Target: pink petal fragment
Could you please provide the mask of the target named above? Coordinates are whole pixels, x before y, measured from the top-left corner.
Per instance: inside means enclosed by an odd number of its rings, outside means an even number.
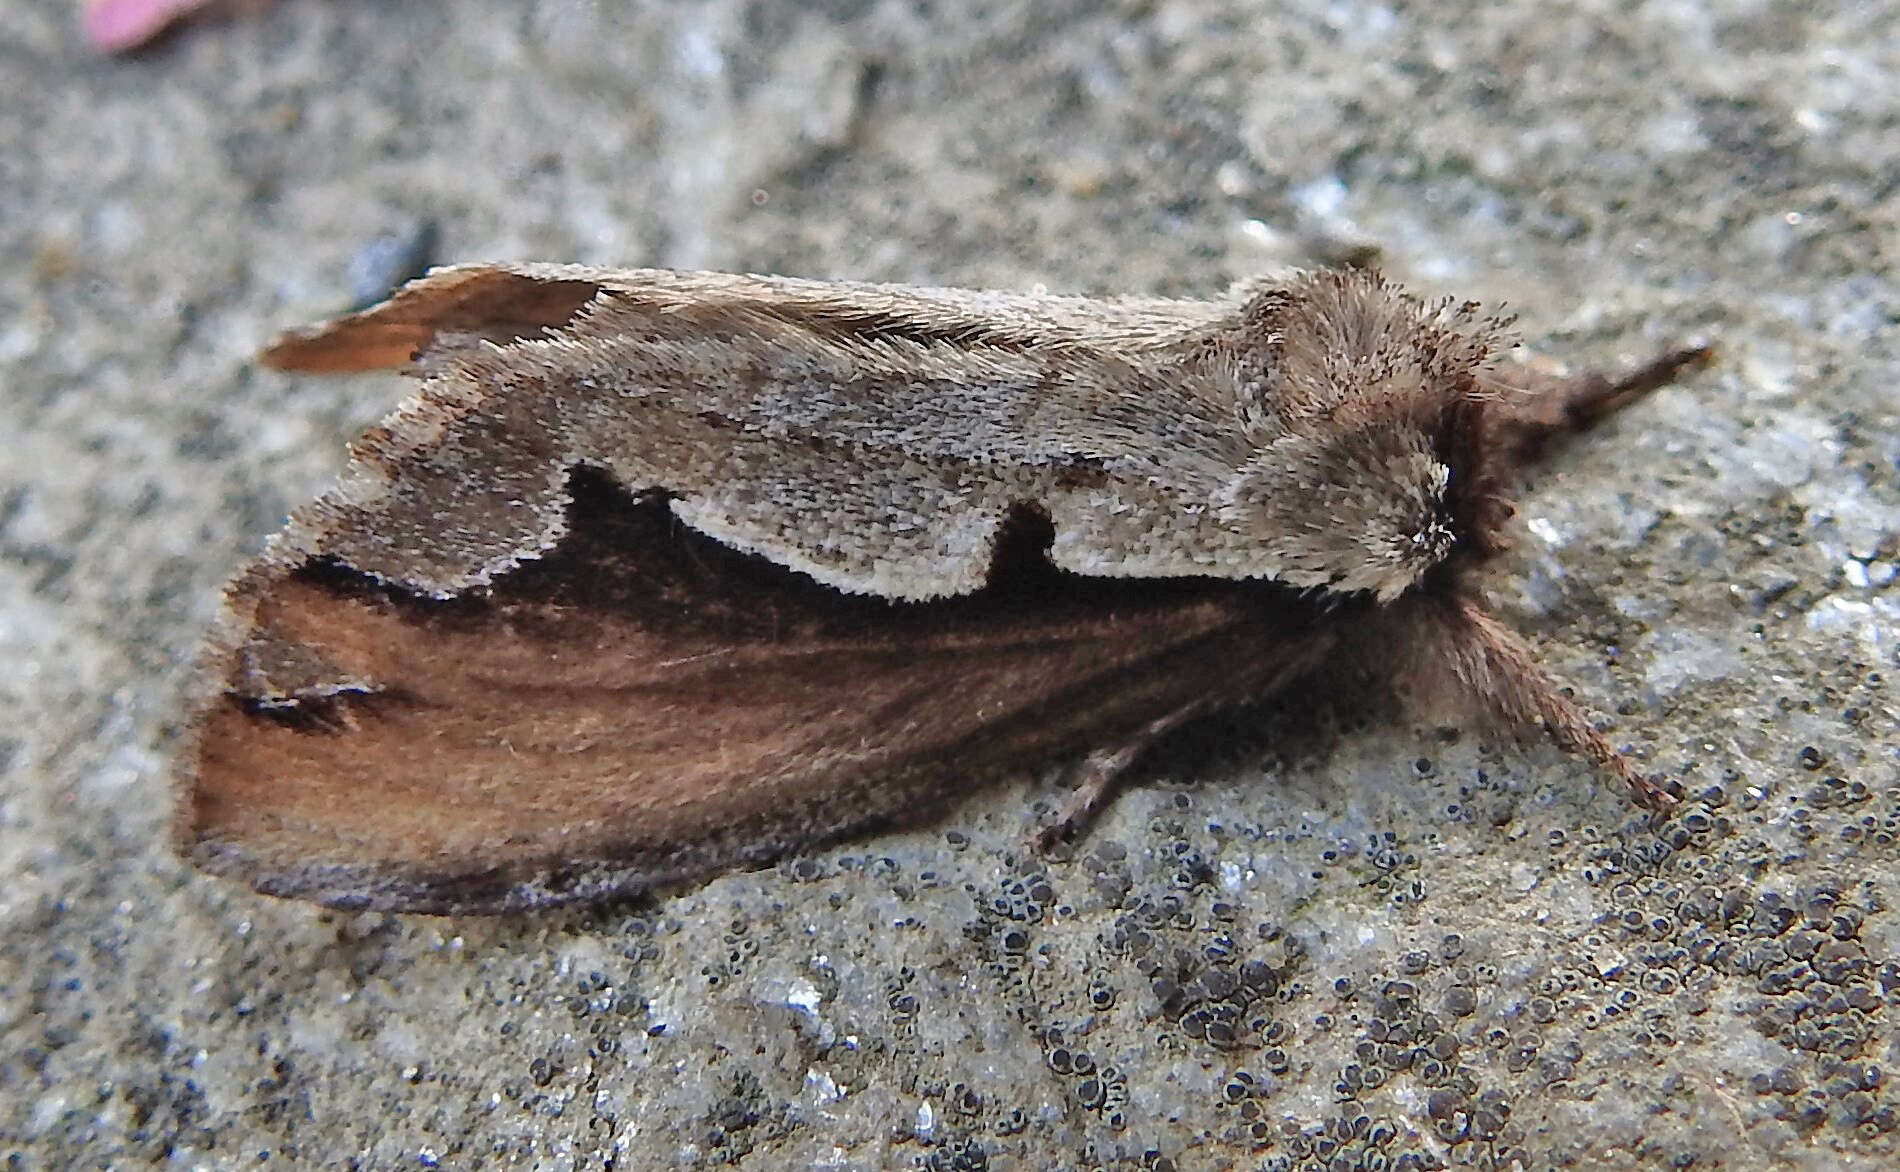
[[[85,0],[82,16],[82,29],[86,37],[95,47],[108,52],[124,52],[148,42],[180,17],[207,4],[211,0]]]

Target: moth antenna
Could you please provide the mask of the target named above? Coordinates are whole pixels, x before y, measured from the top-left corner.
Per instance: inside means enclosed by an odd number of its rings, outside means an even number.
[[[1507,381],[1498,371],[1488,371],[1481,380],[1481,390],[1493,391],[1487,423],[1499,470],[1515,471],[1535,462],[1563,438],[1588,430],[1607,416],[1715,361],[1714,346],[1700,343],[1667,350],[1619,376],[1597,372],[1565,377],[1524,369],[1521,383]]]
[[[1568,426],[1574,430],[1583,430],[1602,418],[1654,391],[1673,382],[1683,374],[1703,368],[1714,360],[1715,350],[1710,344],[1702,343],[1667,351],[1616,378],[1597,375],[1578,380],[1563,404]]]
[[[1627,786],[1637,804],[1659,811],[1674,806],[1678,799],[1641,771],[1597,730],[1583,709],[1563,693],[1556,682],[1539,668],[1533,651],[1511,630],[1469,598],[1450,600],[1438,624],[1438,641],[1429,650],[1441,670],[1471,705],[1514,729],[1527,730],[1541,725],[1558,747],[1592,761]]]

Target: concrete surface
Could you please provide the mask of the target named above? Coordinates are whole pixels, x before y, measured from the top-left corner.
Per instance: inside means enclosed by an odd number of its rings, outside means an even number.
[[[699,1168],[1892,1167],[1900,1105],[1900,798],[1895,701],[1900,432],[1896,416],[1900,52],[1882,5],[1218,3],[503,3],[280,0],[118,61],[80,50],[71,3],[0,2],[0,834],[0,1142],[14,1167]],[[396,380],[290,381],[249,365],[261,340],[347,302],[354,255],[424,217],[441,223],[440,259],[540,258],[1113,292],[1206,292],[1267,266],[1374,244],[1404,282],[1515,306],[1529,342],[1578,366],[1619,363],[1691,334],[1722,343],[1720,367],[1639,407],[1560,460],[1524,500],[1525,540],[1494,579],[1498,602],[1640,753],[1698,795],[1670,825],[1644,820],[1569,761],[1384,713],[1294,739],[1298,718],[1234,723],[1162,759],[1069,860],[1026,860],[1015,845],[1056,780],[1025,776],[936,823],[614,909],[497,921],[334,915],[193,875],[165,852],[167,764],[185,666],[226,574],[337,467],[343,440],[403,393]]]

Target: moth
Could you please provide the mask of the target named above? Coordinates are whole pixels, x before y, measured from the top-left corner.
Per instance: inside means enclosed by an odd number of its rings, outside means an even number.
[[[1515,729],[1541,730],[1658,808],[1673,799],[1618,751],[1477,596],[1478,571],[1501,549],[1511,484],[1545,445],[1707,360],[1705,348],[1672,350],[1620,377],[1564,377],[1507,360],[1507,324],[1468,304],[1424,303],[1365,270],[1259,279],[1212,300],[1097,299],[667,271],[505,263],[438,269],[370,309],[280,338],[264,360],[290,371],[406,370],[421,382],[413,396],[355,442],[337,484],[301,509],[227,588],[178,772],[176,845],[194,864],[269,892],[352,909],[491,913],[613,897],[771,858],[940,807],[991,776],[1068,761],[1076,783],[1041,840],[1078,826],[1146,746],[1194,717],[1279,694],[1323,666],[1353,655]]]

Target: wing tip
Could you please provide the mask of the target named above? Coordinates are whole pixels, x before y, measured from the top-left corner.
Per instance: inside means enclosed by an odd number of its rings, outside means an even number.
[[[291,372],[322,373],[346,373],[405,367],[430,345],[436,330],[429,326],[415,323],[384,322],[351,316],[280,334],[259,355],[260,362],[273,369]]]
[[[602,272],[575,266],[476,263],[439,267],[400,288],[386,300],[364,310],[282,333],[260,352],[260,362],[276,370],[316,373],[348,373],[406,367],[434,346],[443,333],[506,341],[543,333],[566,322],[601,289]]]

